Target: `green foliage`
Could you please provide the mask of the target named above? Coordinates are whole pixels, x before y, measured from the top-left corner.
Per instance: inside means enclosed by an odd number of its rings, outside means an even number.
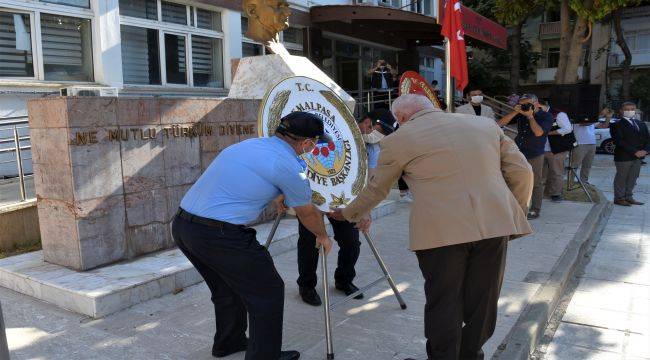
[[[622,8],[629,6],[633,6],[641,4],[642,0],[570,0],[569,5],[571,8],[578,16],[591,22],[602,20],[616,10]]]

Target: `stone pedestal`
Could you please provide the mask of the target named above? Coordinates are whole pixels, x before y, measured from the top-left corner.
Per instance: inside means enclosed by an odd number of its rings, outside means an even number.
[[[307,58],[299,56],[274,54],[270,55],[247,57],[240,59],[236,65],[236,72],[229,93],[228,97],[235,99],[263,99],[267,92],[276,84],[287,77],[296,76],[305,76],[317,80],[333,90],[346,104],[353,114],[356,101],[333,80]]]
[[[236,99],[163,99],[141,98],[60,97],[30,100],[28,106],[36,191],[44,260],[78,270],[85,270],[171,247],[173,243],[169,225],[185,192],[223,148],[249,137],[257,137],[257,113],[260,101]]]

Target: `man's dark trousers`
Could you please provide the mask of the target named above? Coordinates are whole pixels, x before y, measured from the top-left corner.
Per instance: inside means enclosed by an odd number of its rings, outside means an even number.
[[[497,315],[497,304],[503,279],[507,248],[508,237],[500,237],[468,243],[416,251],[419,265],[425,280],[425,336],[427,340],[427,352],[429,360],[484,359],[482,347],[494,332]]]
[[[256,230],[242,226],[231,225],[215,227],[194,223],[182,218],[177,215],[172,224],[172,234],[177,245],[204,278],[211,292],[215,310],[216,332],[214,339],[213,351],[230,351],[238,348],[246,342],[247,312],[250,324],[248,345],[245,360],[278,360],[281,351],[284,296],[284,284],[275,267],[269,253],[256,239]]]
[[[355,265],[359,256],[360,250],[359,231],[355,228],[355,224],[345,221],[339,221],[329,218],[331,224],[334,232],[334,237],[339,247],[337,268],[335,272],[335,283],[344,285],[351,283],[356,275],[355,270]],[[316,247],[315,236],[305,227],[299,222],[298,257],[298,263],[299,277],[297,282],[300,287],[307,287],[314,288],[317,284],[317,270],[319,254],[319,249]]]

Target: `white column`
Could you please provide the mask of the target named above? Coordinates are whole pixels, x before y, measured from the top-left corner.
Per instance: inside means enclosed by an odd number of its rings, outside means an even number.
[[[119,11],[119,0],[92,0],[92,8],[95,14],[95,18],[93,24],[93,51],[95,70],[95,82],[114,87],[121,88],[123,85],[120,28]]]
[[[222,22],[224,37],[223,52],[224,50],[224,87],[229,89],[232,82],[231,69],[231,60],[243,57],[242,56],[242,43],[241,20],[241,13],[237,11],[227,10],[222,11]]]

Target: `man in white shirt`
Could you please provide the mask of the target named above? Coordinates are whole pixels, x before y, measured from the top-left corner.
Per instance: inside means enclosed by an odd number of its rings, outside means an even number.
[[[559,111],[555,117],[555,121],[549,133],[545,148],[544,164],[542,177],[547,191],[552,201],[557,202],[562,201],[562,191],[564,180],[564,162],[568,153],[573,147],[575,141],[574,137],[568,135],[574,130],[568,116],[565,112]],[[550,106],[547,101],[542,101],[542,109],[547,112],[551,111]]]
[[[586,122],[576,123],[574,127],[574,132],[578,146],[573,151],[571,162],[571,166],[575,171],[579,168],[579,177],[582,183],[588,184],[590,171],[596,151],[596,143],[595,128],[608,128],[613,113],[610,109],[606,108],[601,111],[600,117],[604,117],[607,121],[603,124],[598,124]]]
[[[493,109],[489,106],[482,104],[484,98],[481,89],[471,89],[471,87],[467,95],[467,96],[469,102],[467,104],[460,106],[456,109],[456,113],[468,114],[472,115],[488,117],[494,120],[495,118]]]

